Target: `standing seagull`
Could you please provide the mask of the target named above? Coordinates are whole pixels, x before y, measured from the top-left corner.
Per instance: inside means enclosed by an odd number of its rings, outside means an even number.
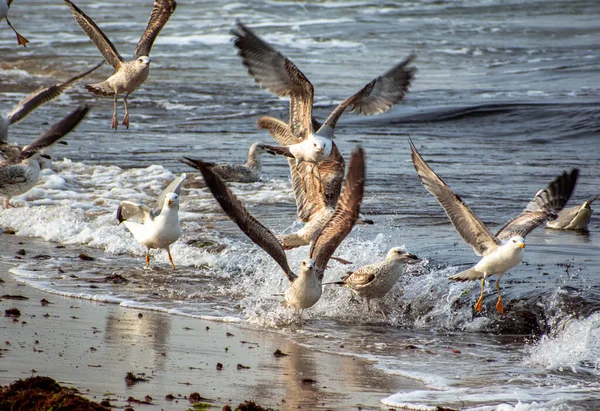
[[[3,207],[8,209],[10,200],[13,196],[22,194],[30,190],[38,181],[40,169],[39,156],[41,150],[52,145],[72,130],[85,116],[91,107],[86,106],[79,106],[76,110],[44,132],[41,136],[29,145],[22,148],[0,141],[0,197],[4,197]]]
[[[505,272],[517,265],[522,261],[525,246],[524,237],[538,226],[549,220],[555,219],[558,213],[568,201],[574,189],[578,175],[578,169],[573,169],[570,174],[564,172],[545,188],[537,192],[533,199],[529,202],[522,213],[508,222],[494,235],[489,229],[463,201],[429,166],[418,152],[409,138],[412,155],[413,164],[425,188],[434,195],[443,208],[457,231],[482,259],[473,267],[467,270],[449,277],[452,281],[469,281],[481,279],[481,292],[475,308],[478,312],[482,309],[483,292],[486,278],[495,274],[499,276],[496,285],[498,296],[496,308],[499,313],[503,314],[503,307],[499,284],[502,276]]]
[[[181,235],[181,231],[178,214],[179,208],[179,194],[186,177],[185,173],[176,179],[161,193],[157,200],[155,208],[152,211],[147,205],[128,201],[122,201],[117,209],[116,216],[117,220],[126,226],[140,244],[146,248],[146,267],[150,268],[150,259],[149,250],[153,248],[161,248],[167,250],[169,260],[173,268],[176,269],[170,251],[170,245],[178,239]],[[135,219],[141,222],[131,221],[129,219]]]
[[[152,46],[157,36],[176,8],[176,2],[172,0],[155,0],[153,9],[145,31],[139,41],[133,56],[133,60],[125,61],[111,42],[95,23],[74,4],[68,0],[64,0],[69,7],[76,21],[82,29],[90,38],[100,51],[107,63],[111,65],[115,70],[112,76],[100,83],[85,85],[86,89],[96,95],[107,96],[114,95],[114,108],[112,122],[112,128],[116,129],[118,124],[117,117],[117,98],[118,94],[126,93],[124,100],[124,107],[125,113],[122,124],[129,128],[129,115],[127,103],[128,96],[142,84],[148,76],[150,60],[149,55]]]
[[[561,211],[556,219],[547,223],[547,227],[554,229],[567,230],[586,231],[593,212],[591,205],[596,198],[598,197],[596,196],[589,200],[588,200],[577,206],[566,208]]]
[[[400,247],[394,247],[389,250],[384,261],[379,262],[361,267],[343,278],[341,281],[329,284],[337,284],[349,288],[354,294],[363,299],[366,303],[367,311],[370,311],[370,300],[374,298],[382,298],[390,291],[397,282],[403,272],[406,263],[414,263],[420,260],[414,255],[406,252]]]
[[[88,70],[71,78],[64,82],[55,84],[48,87],[44,87],[29,95],[24,99],[20,101],[16,107],[9,113],[5,120],[0,114],[0,142],[4,142],[8,141],[8,129],[11,125],[19,122],[40,106],[60,96],[78,80],[86,76],[101,66],[105,62],[104,61]]]
[[[14,32],[17,36],[18,44],[26,47],[26,45],[30,41],[24,37],[17,32],[10,22],[8,18],[8,14],[9,8],[13,0],[0,0],[0,22],[4,18],[7,22],[10,27]]]
[[[237,30],[231,30],[234,37],[234,44],[239,50],[242,61],[257,84],[280,97],[290,96],[290,114],[289,125],[291,134],[297,141],[293,144],[289,145],[289,149],[296,161],[296,166],[305,161],[313,164],[311,171],[318,173],[317,164],[328,158],[331,153],[335,127],[339,118],[348,107],[358,114],[374,115],[387,111],[396,103],[402,99],[407,92],[416,69],[408,66],[414,58],[412,55],[381,76],[371,81],[355,94],[338,105],[331,113],[323,125],[314,134],[312,124],[312,110],[314,91],[313,86],[304,74],[293,63],[239,21]],[[261,127],[270,129],[283,127],[288,125],[271,117],[263,118]]]
[[[334,212],[312,244],[308,259],[303,259],[298,276],[289,267],[284,250],[275,235],[251,215],[243,205],[214,172],[209,168],[199,164],[207,185],[223,209],[228,215],[253,242],[262,248],[280,265],[291,284],[284,294],[285,301],[289,306],[301,311],[314,305],[320,298],[322,291],[322,280],[328,261],[339,245],[351,230],[357,218],[363,194],[365,170],[364,163],[364,150],[359,147],[352,152],[349,169],[344,188]]]

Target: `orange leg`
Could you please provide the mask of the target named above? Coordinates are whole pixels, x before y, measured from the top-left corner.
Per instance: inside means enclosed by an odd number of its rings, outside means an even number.
[[[147,248],[146,253],[146,267],[149,268],[150,266],[150,258],[149,251]]]
[[[176,267],[174,263],[169,249],[167,249],[169,261],[171,262],[173,269],[176,269]]]
[[[112,127],[113,129],[117,129],[118,125],[117,116],[117,97],[118,95],[115,89],[114,100],[114,107],[112,121]]]
[[[8,19],[7,17],[6,19],[7,23],[17,36],[18,44],[23,46],[26,47],[26,44],[29,43],[29,40],[24,37],[17,32]]]
[[[496,283],[496,287],[498,294],[498,298],[496,306],[497,311],[501,314],[504,314],[503,306],[502,302],[502,298],[499,283],[499,279]]]
[[[480,296],[476,303],[475,308],[476,311],[480,312],[482,309],[483,294],[485,285],[485,277],[484,277],[481,282],[481,289]]]

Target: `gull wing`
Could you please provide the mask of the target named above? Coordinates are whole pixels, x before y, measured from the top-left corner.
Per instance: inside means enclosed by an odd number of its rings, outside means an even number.
[[[297,137],[293,135],[290,126],[286,123],[274,117],[264,116],[257,121],[258,129],[267,129],[271,135],[277,142],[283,146],[288,146],[302,142],[302,139]]]
[[[131,219],[135,219],[144,222],[149,220],[153,220],[154,216],[150,208],[144,204],[127,201],[122,201],[117,208],[116,217],[119,223]]]
[[[272,93],[281,97],[290,96],[290,126],[292,134],[303,139],[307,133],[312,131],[311,122],[314,89],[311,83],[295,64],[276,50],[268,43],[259,37],[250,29],[238,21],[238,27],[230,32],[236,37],[232,40],[239,51],[238,53],[242,58],[242,63],[248,68],[248,72],[259,86],[267,89]]]
[[[545,188],[537,192],[533,199],[529,202],[521,214],[508,222],[497,232],[496,237],[500,240],[504,240],[509,239],[514,236],[519,236],[524,237],[538,226],[547,221],[555,219],[566,204],[574,190],[579,173],[579,169],[573,169],[570,173],[564,172]]]
[[[188,176],[184,173],[179,177],[177,178],[168,185],[163,191],[158,198],[156,204],[154,211],[155,216],[159,214],[163,207],[165,199],[167,194],[171,193],[175,193],[179,196],[181,189],[187,177]]]
[[[146,28],[138,44],[134,53],[134,59],[135,59],[141,56],[149,56],[153,44],[159,33],[175,10],[177,3],[172,0],[155,0],[152,12]]]
[[[339,245],[352,229],[358,217],[364,191],[365,171],[365,157],[364,150],[359,146],[352,152],[350,162],[348,174],[346,178],[343,191],[339,199],[334,212],[312,244],[310,249],[309,256],[315,263],[315,272],[320,280],[322,280],[327,263]]]
[[[421,156],[409,137],[412,160],[416,171],[422,183],[429,192],[434,195],[437,200],[444,209],[454,227],[461,236],[465,242],[471,246],[477,255],[485,255],[499,245],[499,242],[489,229],[450,187],[435,173]]]
[[[81,28],[88,36],[96,46],[103,56],[107,63],[111,65],[116,70],[120,69],[121,64],[124,60],[118,52],[115,47],[98,26],[85,13],[69,0],[63,0],[68,5],[75,20]]]
[[[273,233],[250,214],[244,206],[237,198],[227,187],[220,177],[209,168],[204,165],[201,160],[197,164],[203,176],[206,184],[214,196],[225,212],[254,243],[258,245],[265,251],[280,265],[289,281],[293,282],[297,277],[290,268],[283,248]]]
[[[363,286],[368,284],[372,282],[376,278],[375,274],[371,271],[371,266],[366,266],[358,269],[347,276],[347,277],[343,278],[343,282],[348,285],[353,286]]]
[[[20,155],[20,159],[25,159],[30,157],[40,150],[50,146],[74,129],[86,115],[92,106],[86,105],[81,105],[78,108],[44,132],[33,142],[31,144],[24,147]]]
[[[12,125],[20,121],[40,106],[58,97],[62,94],[77,81],[91,73],[105,63],[102,60],[100,63],[88,70],[75,76],[64,82],[43,88],[31,94],[21,101],[19,103],[7,117],[8,123]]]
[[[324,125],[335,129],[337,122],[347,107],[351,107],[351,110],[357,114],[372,115],[383,113],[388,110],[396,103],[403,99],[407,92],[416,71],[416,67],[408,67],[415,57],[415,55],[411,55],[404,60],[382,75],[374,79],[352,96],[348,98],[338,105],[329,116]]]

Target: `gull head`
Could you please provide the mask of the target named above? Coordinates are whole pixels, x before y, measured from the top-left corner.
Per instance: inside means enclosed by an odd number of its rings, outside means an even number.
[[[419,261],[418,257],[416,255],[408,253],[406,250],[401,247],[392,247],[388,252],[386,256],[386,261],[399,261],[407,263],[415,263]]]
[[[307,274],[312,273],[314,269],[314,261],[309,259],[304,259],[301,264],[301,268],[300,269],[302,275],[302,273]]]
[[[508,240],[508,244],[509,244],[516,249],[524,249],[525,247],[525,241],[523,237],[519,236],[513,236]]]
[[[170,208],[174,208],[178,207],[179,203],[179,198],[178,194],[174,193],[168,193],[165,198],[165,202],[164,207]]]
[[[137,58],[136,63],[138,65],[142,67],[146,67],[150,65],[151,59],[147,56],[141,56]]]

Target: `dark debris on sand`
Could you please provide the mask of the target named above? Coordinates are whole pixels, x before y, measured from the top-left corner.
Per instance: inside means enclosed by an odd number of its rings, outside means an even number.
[[[61,387],[53,378],[36,376],[28,378],[25,380],[17,380],[7,387],[0,387],[0,410],[23,411],[48,411],[52,410],[95,411],[108,411],[108,409],[79,395],[76,389]]]

